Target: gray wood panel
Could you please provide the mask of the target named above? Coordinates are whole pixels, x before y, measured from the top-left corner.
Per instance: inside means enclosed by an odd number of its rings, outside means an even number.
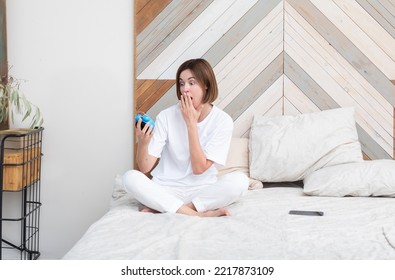
[[[394,22],[395,0],[350,0],[346,2],[329,0],[257,0],[253,2],[242,0],[223,2],[215,0],[173,0],[157,15],[137,37],[139,51],[135,53],[137,65],[148,67],[139,77],[149,80],[163,79],[171,82],[172,67],[179,63],[180,54],[196,54],[208,60],[216,72],[221,94],[216,104],[235,119],[236,135],[244,135],[252,114],[274,115],[302,113],[348,106],[355,106],[358,132],[365,156],[373,159],[394,157],[395,113],[395,86],[391,81],[395,65],[391,47],[395,32]],[[148,113],[154,118],[163,109],[177,103],[176,90],[174,86],[159,89],[154,93],[148,89],[142,89],[138,96],[147,94],[139,100],[148,106]],[[182,45],[195,35],[198,31],[200,37],[187,46]],[[157,74],[164,65],[169,68],[161,75]],[[233,6],[232,12],[223,16]],[[295,21],[288,19],[289,14]]]
[[[380,25],[391,35],[391,36],[395,38],[395,27],[390,24],[374,7],[366,0],[356,0],[360,6],[361,5]]]
[[[211,63],[213,67],[219,63],[250,31],[276,7],[282,0],[259,0],[229,31],[202,56]]]
[[[137,37],[136,51],[137,59],[137,76],[164,50],[168,47],[175,38],[183,32],[186,27],[198,17],[201,13],[214,0],[209,0],[195,1],[191,0],[185,1],[177,0],[173,0],[164,10],[161,14],[152,21],[149,26],[140,33]]]
[[[147,114],[154,119],[155,119],[159,112],[166,108],[167,108],[175,104],[177,104],[178,101],[176,93],[176,85],[175,85],[169,89],[147,112]]]
[[[302,68],[286,53],[284,55],[284,74],[305,94],[316,106],[322,110],[334,109],[340,106],[334,101],[332,97],[325,92]]]
[[[224,108],[225,113],[226,112],[235,120],[265,92],[283,73],[283,53],[282,53],[276,57],[269,66],[264,69],[238,96],[229,104]]]
[[[380,1],[376,0],[369,0],[369,2],[378,13],[394,28],[395,28],[395,14],[391,13],[391,10],[387,8],[391,7],[388,4],[388,6],[381,0]]]
[[[306,19],[320,34],[323,37],[367,80],[376,88],[391,105],[395,106],[395,87],[385,75],[336,27],[308,0],[287,0],[288,3]]]
[[[389,155],[388,153],[383,150],[381,146],[377,144],[377,143],[365,130],[361,128],[359,124],[356,124],[357,132],[358,132],[359,140],[361,144],[363,152],[371,159],[392,159],[393,155]]]
[[[290,57],[285,53],[284,56],[284,73],[305,95],[307,97],[321,110],[335,109],[340,107],[318,84]],[[369,158],[374,159],[380,158],[381,159],[391,159],[393,155],[389,155],[366,131],[361,128],[359,124],[356,124],[359,138],[362,147],[364,152]]]

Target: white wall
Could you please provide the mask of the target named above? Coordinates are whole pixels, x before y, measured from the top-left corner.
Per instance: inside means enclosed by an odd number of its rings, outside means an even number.
[[[17,78],[27,80],[21,84],[21,89],[29,99],[40,107],[45,118],[44,129],[42,175],[42,202],[40,230],[40,239],[41,259],[59,259],[69,250],[93,222],[108,211],[115,174],[121,174],[132,167],[132,157],[133,67],[133,0],[7,0],[8,62],[12,67],[10,74]]]

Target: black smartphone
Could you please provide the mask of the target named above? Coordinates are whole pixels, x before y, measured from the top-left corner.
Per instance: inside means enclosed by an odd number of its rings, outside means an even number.
[[[140,119],[141,119],[141,123],[140,128],[141,130],[145,127],[146,123],[149,123],[153,128],[155,125],[154,121],[147,115],[145,114],[137,114],[135,117],[135,125],[137,128],[137,124]]]
[[[144,128],[146,123],[145,122],[141,122],[140,129],[143,130],[143,128]],[[137,127],[137,122],[135,122],[135,126]]]
[[[308,211],[296,210],[293,210],[289,211],[289,214],[294,215],[299,215],[316,216],[323,216],[324,214],[324,212],[320,211]]]

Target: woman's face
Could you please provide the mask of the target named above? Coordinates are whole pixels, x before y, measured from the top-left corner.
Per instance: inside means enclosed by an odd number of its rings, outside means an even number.
[[[180,89],[181,94],[186,94],[186,95],[191,97],[194,108],[197,109],[200,104],[201,106],[206,89],[203,85],[200,85],[194,76],[194,74],[188,69],[185,70],[180,73],[179,83]]]

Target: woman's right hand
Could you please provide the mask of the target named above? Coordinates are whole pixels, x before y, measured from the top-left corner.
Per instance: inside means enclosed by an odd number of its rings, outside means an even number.
[[[153,127],[148,123],[146,123],[142,130],[141,128],[142,118],[140,118],[137,123],[136,132],[136,136],[137,142],[138,144],[147,145],[150,143],[153,133]]]
[[[155,164],[158,158],[149,155],[148,151],[148,147],[154,133],[153,128],[148,122],[141,130],[141,124],[142,120],[141,117],[137,123],[136,132],[137,145],[136,154],[136,162],[138,167],[141,172],[146,173],[150,172]]]

